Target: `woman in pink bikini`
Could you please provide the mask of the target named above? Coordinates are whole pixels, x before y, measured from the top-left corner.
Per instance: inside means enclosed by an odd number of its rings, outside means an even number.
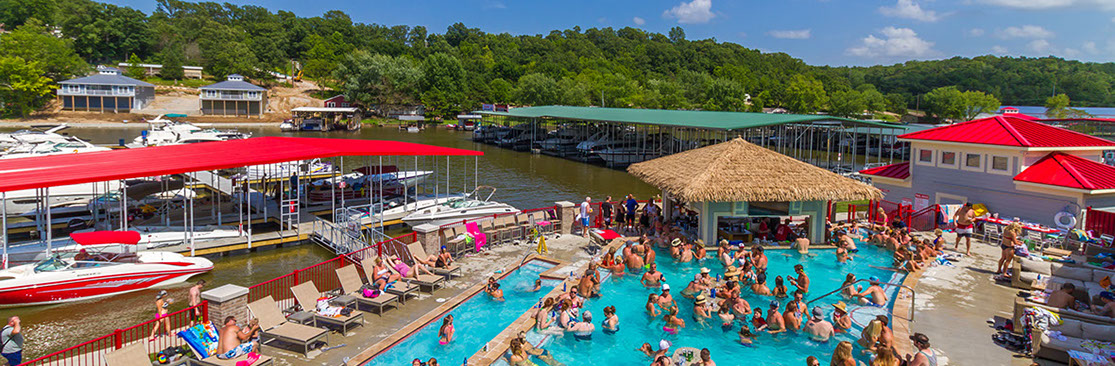
[[[444,345],[449,343],[453,340],[454,334],[453,320],[453,316],[451,315],[446,315],[443,319],[443,323],[439,330],[439,344]]]

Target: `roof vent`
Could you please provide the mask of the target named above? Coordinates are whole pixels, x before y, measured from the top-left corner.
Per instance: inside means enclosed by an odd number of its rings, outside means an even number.
[[[230,81],[243,81],[243,76],[238,74],[231,74],[227,76],[227,80]]]
[[[104,66],[98,66],[98,70],[99,74],[106,75],[119,75],[120,71],[118,69],[110,67]]]

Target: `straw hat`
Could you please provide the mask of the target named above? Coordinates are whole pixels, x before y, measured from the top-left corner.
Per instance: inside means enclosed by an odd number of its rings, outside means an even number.
[[[700,270],[700,273],[705,274],[706,274],[710,273],[710,269],[706,267],[702,267]]]
[[[723,245],[726,246],[730,244],[728,240],[726,239],[722,239],[719,241],[719,245]]]
[[[728,265],[727,270],[724,275],[728,277],[736,276],[740,275],[740,272],[738,268],[733,265]]]
[[[696,302],[694,302],[698,305],[705,304],[706,302],[706,297],[702,294],[701,294],[696,297]]]
[[[696,242],[699,246],[705,246],[705,244],[703,240],[701,239],[697,239]]]
[[[835,304],[833,304],[833,307],[841,312],[846,313],[847,313],[847,308],[845,303],[841,301],[837,301],[839,302]]]

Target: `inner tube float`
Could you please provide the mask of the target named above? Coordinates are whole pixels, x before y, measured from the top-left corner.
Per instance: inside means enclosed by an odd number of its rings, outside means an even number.
[[[1077,219],[1073,214],[1066,211],[1062,211],[1057,213],[1054,217],[1054,221],[1058,227],[1065,228],[1072,228],[1076,227],[1077,223]]]

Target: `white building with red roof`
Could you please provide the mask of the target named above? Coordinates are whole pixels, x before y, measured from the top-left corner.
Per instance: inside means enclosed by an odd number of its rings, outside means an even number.
[[[1115,150],[1115,142],[1042,123],[1032,119],[1008,115],[1001,115],[900,135],[898,140],[910,142],[911,161],[864,170],[859,173],[872,177],[872,183],[885,192],[885,200],[915,205],[954,204],[968,202],[985,204],[990,212],[1000,213],[1004,217],[1018,217],[1028,221],[1054,225],[1054,216],[1063,210],[1078,215],[1084,207],[1115,208],[1115,167],[1101,163],[1104,151]]]

